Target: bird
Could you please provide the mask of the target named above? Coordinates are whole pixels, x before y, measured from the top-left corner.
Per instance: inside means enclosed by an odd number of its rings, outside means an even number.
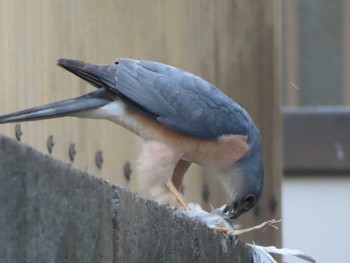
[[[260,132],[245,109],[213,85],[200,77],[181,69],[158,62],[123,58],[119,58],[113,64],[99,65],[72,59],[58,59],[56,64],[83,79],[96,88],[94,91],[80,96],[0,116],[0,123],[21,122],[69,116],[82,118],[105,119],[120,125],[142,138],[142,145],[137,162],[138,176],[140,185],[149,189],[153,199],[163,203],[175,198],[181,206],[187,210],[191,210],[179,191],[185,174],[192,163],[198,164],[218,178],[226,195],[224,212],[233,220],[253,208],[262,194],[264,176]]]

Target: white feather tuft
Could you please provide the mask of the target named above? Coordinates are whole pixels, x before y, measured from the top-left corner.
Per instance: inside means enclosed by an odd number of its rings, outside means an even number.
[[[266,247],[255,245],[250,244],[253,250],[253,262],[255,262],[278,263],[268,254],[270,253],[293,256],[297,257],[311,263],[316,263],[316,260],[311,257],[306,255],[300,251],[299,250],[283,248],[277,248],[273,246]]]

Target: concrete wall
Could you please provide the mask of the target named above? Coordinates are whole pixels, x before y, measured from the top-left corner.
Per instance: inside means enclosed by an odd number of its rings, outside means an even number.
[[[146,200],[127,190],[75,169],[68,165],[40,153],[25,145],[0,135],[0,263],[12,262],[121,262],[251,262],[250,249],[241,242],[233,242],[222,234],[217,233],[198,222],[191,221],[187,218],[181,218],[173,213],[171,209]]]

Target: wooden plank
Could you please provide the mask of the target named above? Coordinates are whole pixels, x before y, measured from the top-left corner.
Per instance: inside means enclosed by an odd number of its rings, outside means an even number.
[[[74,1],[41,0],[25,1],[0,1],[1,16],[0,25],[1,33],[0,50],[1,54],[0,73],[1,98],[0,112],[4,113],[80,95],[93,89],[84,82],[55,66],[55,60],[61,57],[76,58],[95,63],[110,63],[118,57],[128,57],[161,61],[195,73],[215,84],[244,106],[256,121],[261,131],[263,141],[266,176],[264,195],[259,205],[259,213],[249,213],[242,218],[244,227],[280,215],[280,184],[281,166],[279,104],[279,74],[280,2],[275,0],[261,2],[252,0],[218,1],[168,1],[78,0]],[[49,135],[54,135],[55,144],[52,155],[69,163],[68,148],[71,143],[75,144],[77,153],[72,165],[139,192],[136,182],[135,169],[139,139],[122,128],[105,121],[87,120],[72,118],[61,119],[22,124],[23,135],[21,140],[46,153],[46,141]],[[225,199],[215,177],[205,173],[201,176],[201,168],[193,167],[185,180],[185,196],[190,201],[206,204],[203,200],[203,190],[208,184],[210,194],[208,202],[216,206],[223,204]],[[280,231],[264,231],[247,236],[247,240],[278,245],[280,241]],[[96,167],[94,157],[98,150],[102,151],[104,161],[101,170]],[[0,125],[0,132],[13,136],[14,124]],[[131,163],[132,174],[129,181],[124,176],[124,167],[127,162]],[[270,210],[273,198],[278,203],[275,211]]]
[[[265,182],[263,196],[254,212],[241,216],[238,221],[243,226],[252,225],[267,219],[280,217],[280,184],[282,167],[281,166],[281,152],[280,93],[280,82],[279,78],[280,72],[279,54],[280,50],[280,1],[266,1],[262,2],[250,1],[236,1],[232,3],[218,4],[216,19],[217,23],[216,38],[219,42],[216,59],[216,69],[217,79],[214,83],[247,109],[255,121],[261,132],[263,148],[265,169]],[[272,241],[279,243],[281,233],[269,230],[262,233],[253,233],[246,237],[246,241],[253,241],[267,244]],[[209,185],[215,184],[214,179],[208,176]],[[218,205],[221,201],[215,200],[214,205]],[[221,200],[223,197],[214,197]],[[218,192],[219,186],[215,186]]]
[[[284,64],[284,81],[283,85],[285,90],[286,102],[285,100],[286,106],[295,106],[299,105],[299,85],[298,62],[299,57],[298,52],[298,1],[285,1],[282,3],[284,16],[283,23],[283,48]]]
[[[349,75],[350,69],[350,55],[348,51],[350,46],[350,31],[349,33],[350,27],[350,2],[348,1],[343,1],[343,10],[342,14],[343,20],[343,60],[344,58],[343,65],[343,78],[344,100],[344,104],[346,105],[350,105],[350,73]]]
[[[347,107],[315,107],[283,108],[283,140],[284,148],[284,172],[290,174],[331,174],[338,173],[348,174],[350,171],[350,156],[346,153],[350,152],[350,139],[346,131],[350,131],[350,109]]]

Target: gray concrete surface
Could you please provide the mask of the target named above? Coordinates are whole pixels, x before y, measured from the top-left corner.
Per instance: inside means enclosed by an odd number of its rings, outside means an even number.
[[[84,263],[91,262],[251,262],[250,249],[241,242],[233,242],[222,234],[214,231],[199,223],[177,215],[169,208],[144,199],[140,196],[118,186],[112,185],[101,179],[80,171],[20,143],[0,135],[0,263],[27,262],[80,262]]]

